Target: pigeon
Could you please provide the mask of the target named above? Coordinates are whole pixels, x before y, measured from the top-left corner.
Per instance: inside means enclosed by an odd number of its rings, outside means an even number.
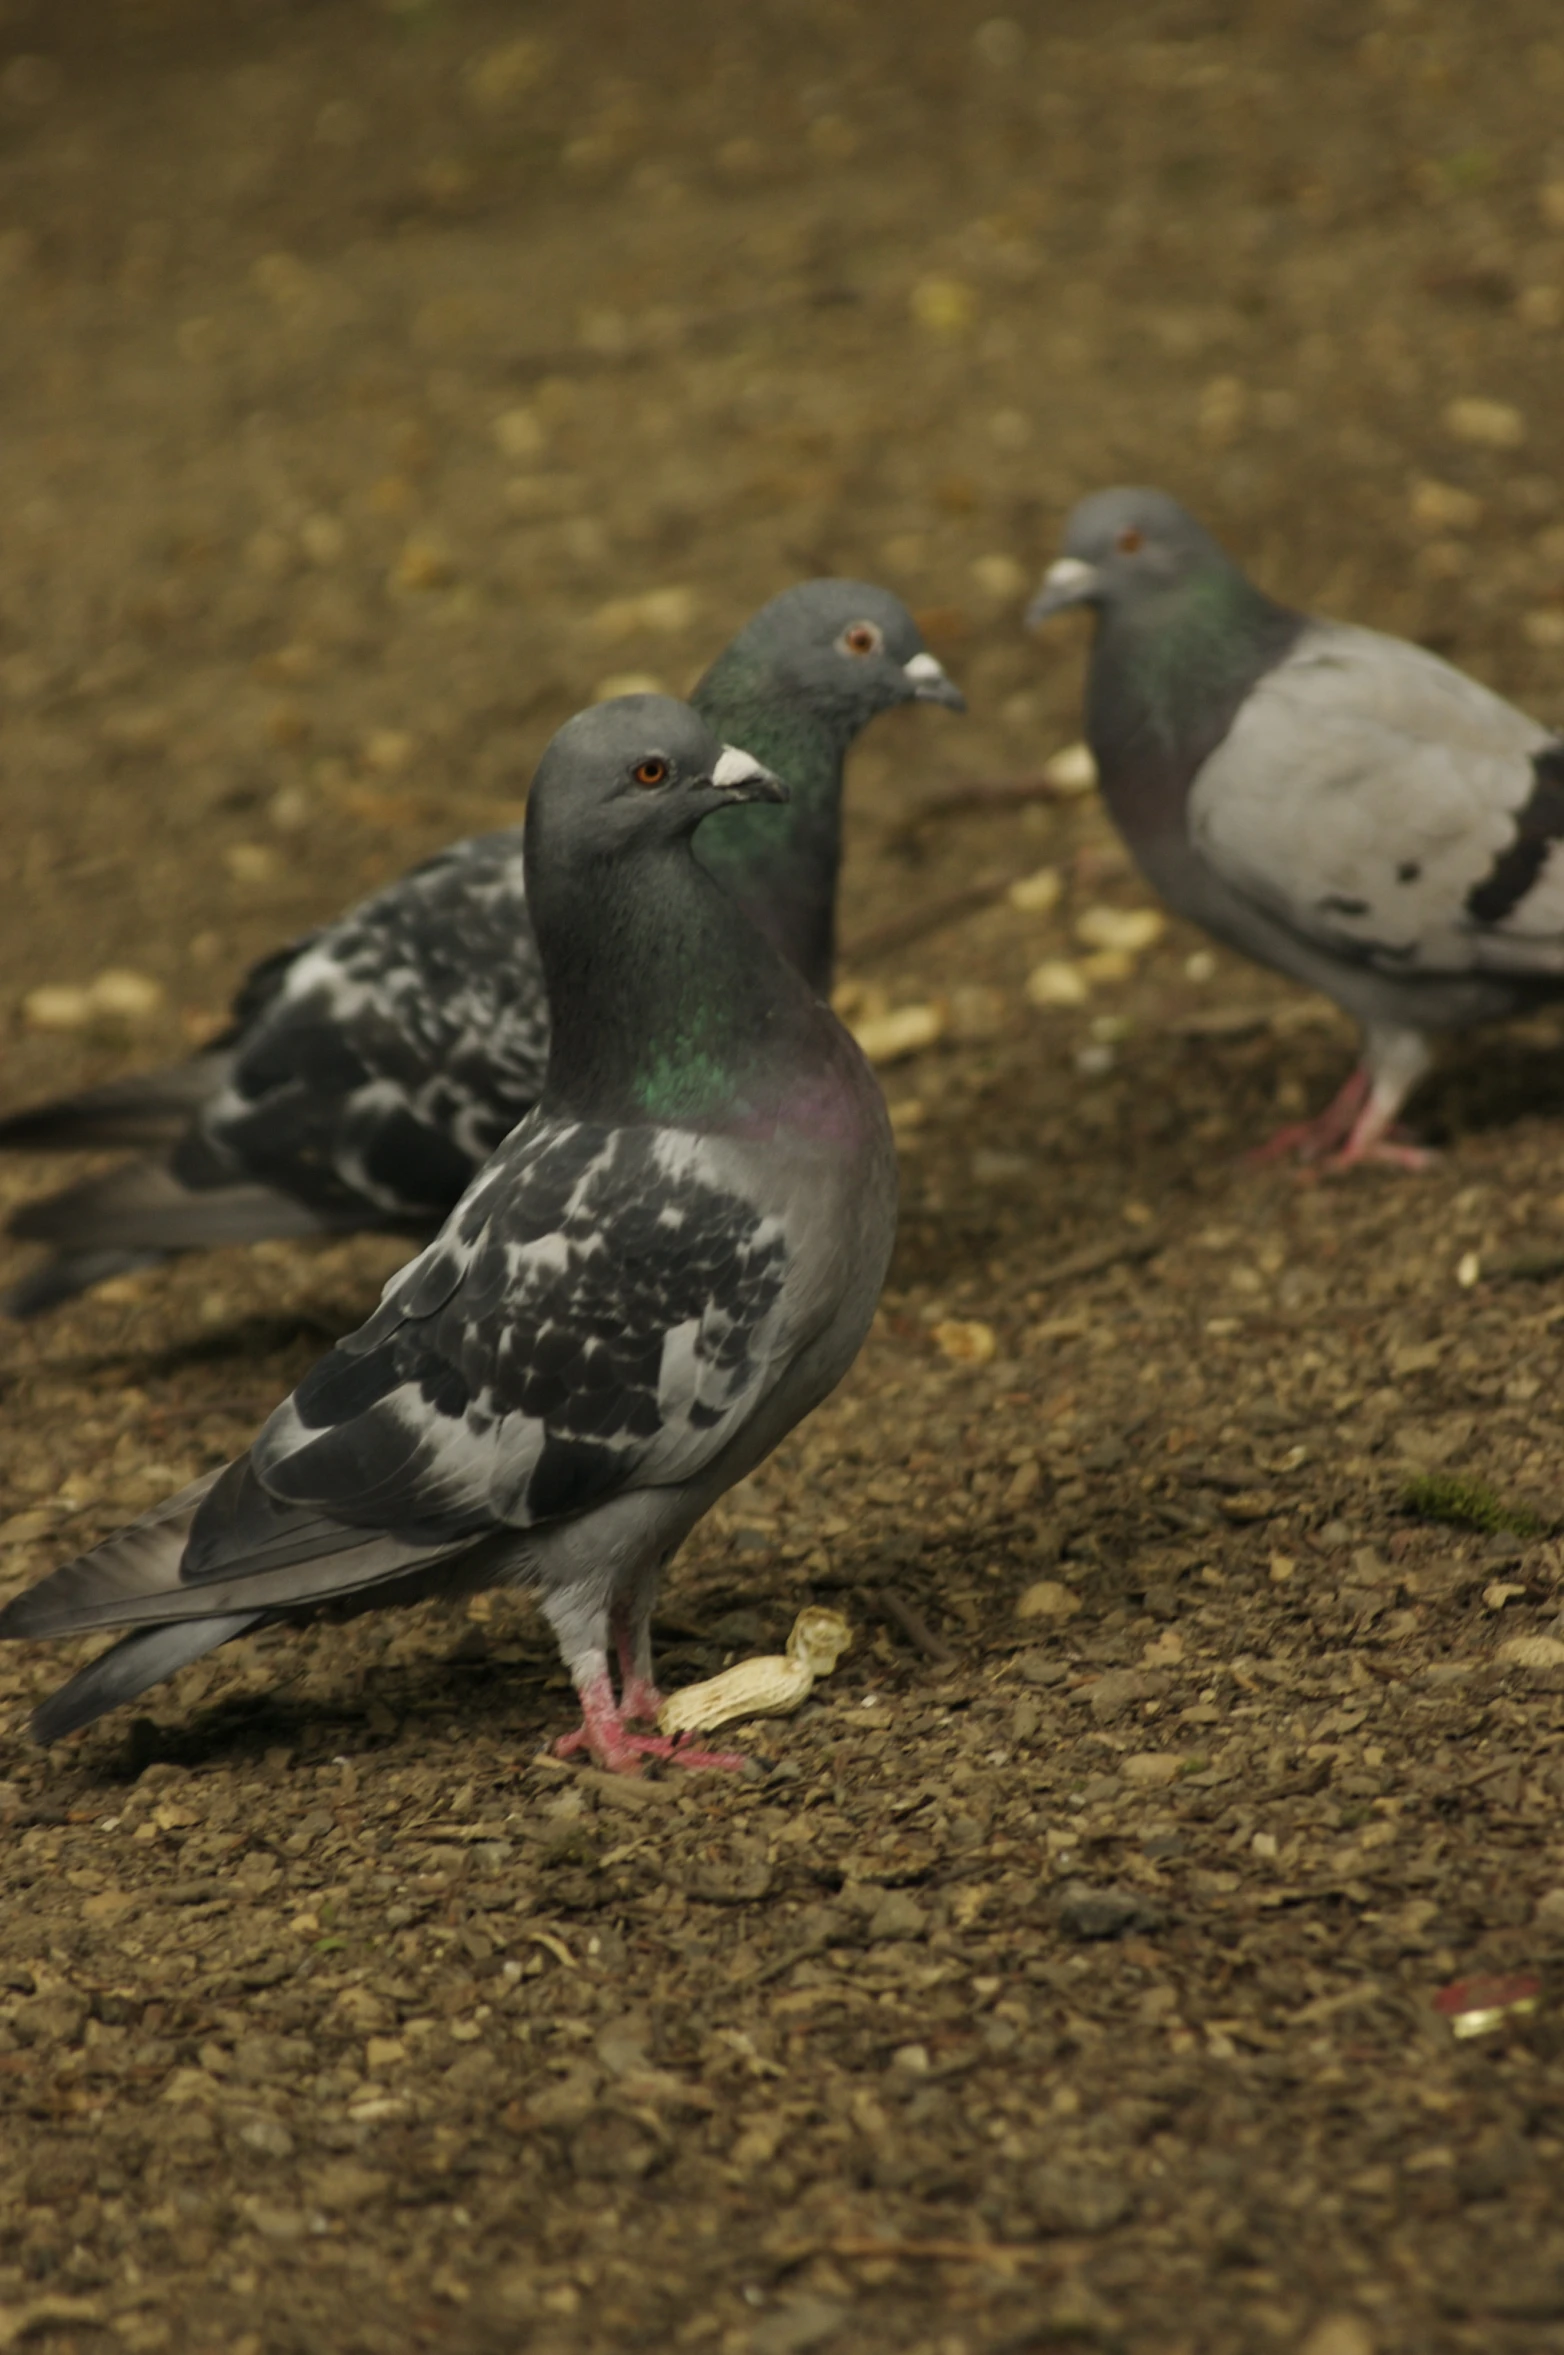
[[[52,1245],[55,1254],[0,1301],[12,1317],[31,1317],[104,1280],[204,1246],[380,1227],[428,1233],[537,1098],[549,1048],[549,1006],[526,899],[520,826],[459,842],[322,930],[272,955],[243,984],[227,1034],[201,1055],[169,1070],[128,1078],[0,1120],[0,1147],[30,1151],[123,1145],[156,1149],[23,1208],[9,1222],[13,1237]],[[722,810],[699,834],[697,856],[821,996],[833,974],[843,763],[856,735],[875,714],[914,701],[964,709],[963,699],[895,596],[865,583],[825,578],[790,587],[765,606],[703,676],[692,699],[718,733],[744,744],[790,783],[788,804]]]
[[[882,1094],[861,1052],[830,1010],[691,855],[692,831],[711,810],[781,804],[786,788],[747,753],[723,745],[695,711],[664,696],[632,695],[596,706],[563,727],[541,760],[524,824],[529,904],[554,1021],[540,1100],[480,1172],[434,1240],[388,1282],[376,1312],[313,1367],[244,1454],[49,1576],[0,1611],[0,1637],[31,1639],[130,1630],[42,1705],[32,1729],[46,1743],[87,1723],[220,1644],[261,1624],[509,1583],[536,1590],[580,1697],[584,1723],[561,1747],[630,1773],[644,1756],[692,1755],[630,1725],[657,1715],[649,1623],[659,1570],[704,1512],[834,1388],[855,1357],[873,1316],[895,1232],[896,1157]]]
[[[1166,494],[1119,487],[1085,499],[1069,518],[1064,548],[1027,613],[1033,625],[1069,607],[1092,606],[1098,618],[1087,686],[1087,733],[1108,807],[1144,875],[1174,909],[1238,951],[1332,997],[1362,1026],[1362,1059],[1328,1109],[1272,1138],[1260,1157],[1291,1151],[1339,1170],[1367,1161],[1421,1169],[1432,1157],[1395,1131],[1400,1108],[1433,1063],[1431,1036],[1529,1007],[1564,990],[1564,740],[1417,644],[1287,609],[1256,588],[1203,527]]]

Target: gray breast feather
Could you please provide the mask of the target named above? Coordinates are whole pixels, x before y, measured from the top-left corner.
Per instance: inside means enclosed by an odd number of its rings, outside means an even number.
[[[1538,784],[1534,758],[1554,741],[1540,725],[1423,649],[1366,630],[1319,623],[1304,633],[1293,652],[1255,686],[1223,742],[1199,770],[1189,797],[1190,840],[1227,885],[1311,941],[1397,975],[1564,971],[1564,862],[1551,845],[1529,887],[1497,923],[1482,923],[1469,904],[1519,837],[1519,818]]]

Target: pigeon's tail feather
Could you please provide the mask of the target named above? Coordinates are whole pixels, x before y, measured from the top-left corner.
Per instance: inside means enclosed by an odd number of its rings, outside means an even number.
[[[418,1573],[473,1546],[472,1535],[422,1542],[334,1522],[310,1506],[286,1506],[261,1489],[246,1458],[205,1476],[86,1553],[65,1564],[0,1610],[0,1639],[48,1639],[100,1630],[233,1614],[308,1612]],[[192,1530],[202,1506],[220,1482],[223,1486],[191,1547]]]
[[[381,1606],[410,1604],[438,1594],[459,1598],[490,1583],[494,1567],[493,1550],[473,1549],[459,1562],[441,1554],[383,1576],[368,1586],[336,1593],[321,1604],[281,1613],[269,1610],[241,1610],[219,1615],[175,1620],[133,1630],[78,1672],[36,1709],[29,1723],[33,1738],[45,1747],[129,1701],[189,1663],[259,1625],[285,1620],[298,1623],[321,1614],[340,1622]]]
[[[166,1255],[158,1252],[106,1251],[62,1252],[0,1295],[0,1315],[23,1322],[54,1308],[115,1277],[138,1272],[160,1264]]]
[[[65,1250],[102,1249],[172,1251],[323,1232],[330,1222],[303,1203],[272,1188],[252,1182],[196,1188],[185,1184],[163,1162],[133,1161],[23,1207],[11,1219],[9,1230],[18,1239],[51,1243]]]
[[[224,1616],[186,1620],[136,1631],[125,1637],[67,1681],[35,1711],[30,1722],[31,1734],[41,1745],[49,1745],[125,1703],[199,1657],[242,1634],[265,1615],[260,1613],[236,1613]]]
[[[461,1595],[488,1584],[502,1567],[515,1574],[515,1542],[416,1544],[327,1522],[310,1509],[285,1507],[261,1491],[246,1458],[197,1481],[87,1554],[67,1564],[0,1610],[0,1639],[38,1639],[128,1626],[132,1631],[72,1678],[34,1713],[32,1732],[45,1745],[85,1725],[256,1624],[328,1615],[345,1619],[382,1604],[409,1602],[440,1592]],[[186,1563],[192,1528],[203,1505],[218,1484],[218,1542],[247,1528],[259,1540],[248,1553],[192,1577]]]
[[[0,1639],[45,1639],[162,1615],[141,1608],[149,1598],[178,1587],[180,1566],[197,1508],[222,1475],[220,1470],[205,1474],[90,1551],[71,1560],[0,1608]]]
[[[174,1141],[191,1119],[224,1085],[233,1063],[232,1053],[212,1052],[148,1073],[134,1074],[0,1118],[0,1150],[48,1152],[108,1147],[145,1147]]]

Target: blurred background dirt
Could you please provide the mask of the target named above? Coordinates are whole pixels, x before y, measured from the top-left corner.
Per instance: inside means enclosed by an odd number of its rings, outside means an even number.
[[[801,1716],[753,1731],[750,1778],[615,1785],[542,1760],[570,1705],[542,1626],[509,1600],[238,1644],[58,1755],[29,1748],[24,1712],[67,1663],[20,1652],[0,1663],[0,2342],[48,2350],[666,2350],[983,2355],[1086,2344],[1147,2355],[1395,2355],[1564,2348],[1564,1845],[1558,1325],[1564,1317],[1561,1025],[1545,1017],[1454,1049],[1413,1110],[1445,1157],[1429,1178],[1316,1185],[1243,1166],[1242,1148],[1334,1087],[1352,1052],[1342,1021],[1174,927],[1129,947],[1102,914],[1145,903],[1091,800],[918,817],[961,783],[1026,776],[1078,732],[1079,637],[1026,638],[1020,609],[1075,497],[1112,479],[1166,484],[1287,599],[1422,638],[1549,720],[1564,722],[1564,33],[1549,0],[1167,0],[1167,5],[647,8],[6,0],[0,6],[0,1019],[8,1106],[207,1037],[248,962],[457,833],[505,822],[551,729],[610,679],[686,684],[759,601],[810,571],[867,574],[909,598],[973,710],[882,721],[855,758],[844,926],[854,1016],[920,1006],[929,1047],[885,1072],[906,1157],[904,1238],[878,1330],[844,1392],[695,1537],[667,1590],[660,1645],[671,1682],[780,1643],[803,1601],[847,1609],[856,1646]],[[399,1247],[379,1240],[206,1257],[0,1337],[0,1591],[10,1591],[237,1446],[325,1343],[364,1314]],[[1537,2003],[1461,2040],[1437,1993],[1481,1972],[1536,1982]],[[1408,1480],[1450,1469],[1475,1482],[1465,1529],[1409,1510]],[[60,1169],[0,1171],[9,1204]]]

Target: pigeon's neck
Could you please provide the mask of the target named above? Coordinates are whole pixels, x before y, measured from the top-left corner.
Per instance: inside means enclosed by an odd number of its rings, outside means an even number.
[[[646,849],[632,859],[582,860],[565,877],[535,876],[531,901],[553,1021],[543,1107],[568,1117],[623,1122],[638,1120],[744,1133],[785,1124],[839,1126],[839,1107],[813,1104],[821,1061],[834,1065],[839,1025],[695,859],[687,838]]]
[[[1212,564],[1158,598],[1146,597],[1106,612],[1094,648],[1088,687],[1088,731],[1105,798],[1114,817],[1132,841],[1161,833],[1182,834],[1188,790],[1199,768],[1224,738],[1256,681],[1285,657],[1304,625],[1304,617],[1272,601],[1233,566]]]
[[[853,734],[792,700],[778,682],[746,676],[742,665],[718,661],[696,692],[694,702],[714,731],[786,779],[791,799],[784,805],[753,804],[715,814],[701,826],[695,839],[697,859],[819,995],[830,991],[835,955],[835,900],[841,853],[841,807],[845,756]]]

